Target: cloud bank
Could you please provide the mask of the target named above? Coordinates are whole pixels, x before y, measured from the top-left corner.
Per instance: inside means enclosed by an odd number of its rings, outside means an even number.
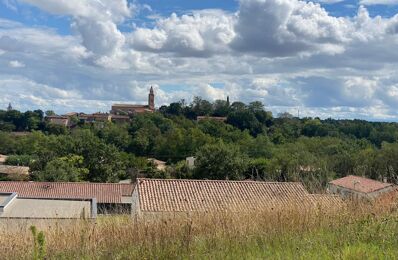
[[[155,86],[158,105],[183,99],[189,100],[196,94],[212,100],[224,98],[228,95],[234,100],[249,102],[260,99],[273,112],[302,110],[302,115],[344,118],[363,118],[381,120],[398,120],[396,105],[398,101],[398,77],[396,73],[398,65],[398,15],[387,18],[379,16],[371,17],[365,6],[378,2],[369,0],[363,1],[354,17],[336,17],[328,13],[320,3],[291,0],[241,0],[238,9],[233,12],[222,10],[194,10],[178,15],[174,13],[165,17],[157,16],[153,24],[136,25],[133,20],[141,16],[139,3],[129,3],[125,0],[61,0],[56,2],[48,0],[19,0],[19,4],[35,7],[52,16],[68,17],[72,34],[61,35],[54,28],[30,26],[6,19],[0,19],[0,87],[5,94],[0,100],[0,105],[5,106],[11,101],[20,109],[30,109],[43,106],[62,112],[71,110],[106,111],[112,102],[145,102],[147,90],[151,84]],[[154,12],[152,8],[146,7],[147,12]],[[388,5],[394,1],[381,1]]]

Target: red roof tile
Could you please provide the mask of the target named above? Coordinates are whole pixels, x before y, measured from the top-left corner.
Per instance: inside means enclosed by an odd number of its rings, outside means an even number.
[[[389,187],[394,185],[389,183],[385,183],[378,181],[358,176],[350,175],[347,176],[339,179],[334,180],[328,183],[332,184],[348,189],[359,192],[364,193],[370,193]]]
[[[345,204],[341,196],[336,195],[326,194],[310,194],[308,196],[317,207],[322,209],[331,210],[341,209]]]
[[[78,198],[83,199],[92,198],[96,198],[98,203],[122,203],[122,196],[132,196],[133,184],[100,183],[83,183],[75,182],[77,183],[55,182],[0,182],[0,192],[16,192],[21,199],[25,197],[46,198]]]
[[[221,210],[249,210],[261,208],[270,208],[292,204],[300,206],[304,203],[312,203],[312,199],[308,197],[308,193],[301,183],[275,182],[235,181],[194,180],[193,180],[137,179],[137,185],[139,196],[140,210],[150,212],[169,212]]]

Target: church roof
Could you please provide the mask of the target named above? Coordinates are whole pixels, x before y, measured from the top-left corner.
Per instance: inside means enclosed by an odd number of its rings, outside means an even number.
[[[132,108],[146,108],[149,106],[145,105],[129,104],[113,104],[112,107],[120,107],[127,108],[125,107]]]

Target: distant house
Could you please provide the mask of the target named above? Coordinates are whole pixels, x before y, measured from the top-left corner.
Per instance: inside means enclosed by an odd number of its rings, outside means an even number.
[[[98,214],[111,214],[130,213],[132,200],[133,184],[100,183],[84,183],[78,182],[74,183],[58,182],[9,182],[0,182],[0,193],[16,193],[20,199],[30,198],[55,200],[76,199],[80,200],[85,199],[96,199]]]
[[[86,121],[84,121],[88,123],[103,122],[111,122],[111,120],[112,116],[110,114],[106,113],[95,113],[91,114],[85,115],[86,117]]]
[[[48,122],[52,124],[59,125],[67,127],[69,124],[69,118],[66,116],[52,115],[50,116],[46,116],[45,119]]]
[[[30,167],[20,166],[4,165],[0,165],[0,174],[7,175],[29,175],[29,174]]]
[[[153,88],[151,86],[148,96],[148,105],[127,104],[113,104],[110,112],[111,114],[120,115],[140,114],[141,113],[151,113],[155,111],[155,97]]]
[[[65,114],[64,115],[64,116],[69,117],[71,117],[76,116],[76,117],[80,114],[76,112],[69,112]]]
[[[209,116],[197,116],[197,121],[210,120],[218,121],[221,122],[225,122],[227,119],[227,117],[223,117]]]
[[[97,206],[95,198],[65,198],[61,199],[57,198],[46,198],[22,196],[15,192],[0,192],[0,223],[2,223],[2,219],[70,219],[81,218],[85,219],[90,218],[96,218],[97,214]]]
[[[5,163],[8,157],[8,156],[0,154],[0,165]]]
[[[331,201],[336,201],[340,199],[336,196],[324,195],[319,202],[316,195],[310,195],[301,183],[277,182],[236,181],[214,180],[191,180],[169,179],[142,179],[138,178],[133,194],[132,213],[138,215],[173,214],[195,212],[207,212],[228,211],[237,212],[259,210],[271,211],[285,208],[296,207],[300,209],[311,208],[315,207],[318,203],[323,205],[329,201],[323,197],[325,196]]]
[[[158,160],[154,158],[148,158],[147,160],[152,163],[153,163],[153,164],[157,170],[162,171],[164,171],[166,168],[166,162],[159,160]]]
[[[188,167],[188,168],[193,169],[195,167],[195,163],[196,157],[190,156],[192,157],[187,157],[186,159],[186,163]]]
[[[118,124],[123,123],[128,123],[130,121],[130,117],[126,115],[116,115],[112,114],[111,117],[111,121]]]
[[[380,196],[380,195],[394,191],[397,189],[395,185],[366,178],[352,175],[348,175],[348,176],[338,179],[329,182],[327,189],[329,193],[341,195],[344,198],[354,198],[358,199],[362,198],[369,199],[374,199]]]

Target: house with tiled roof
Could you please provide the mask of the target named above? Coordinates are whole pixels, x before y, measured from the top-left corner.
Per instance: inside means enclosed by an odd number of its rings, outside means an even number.
[[[170,179],[142,179],[138,178],[133,194],[132,213],[139,215],[146,215],[168,213],[205,212],[230,211],[235,212],[265,210],[275,210],[294,207],[302,209],[308,209],[313,208],[319,204],[317,202],[328,203],[326,197],[319,202],[317,196],[311,196],[300,182],[267,182],[245,181],[209,180],[192,180]],[[333,203],[340,199],[334,196],[325,195]]]
[[[0,183],[0,193],[15,193],[21,199],[25,199],[32,198],[46,200],[80,200],[95,199],[97,204],[98,214],[126,213],[130,213],[132,200],[133,184],[107,183],[62,182],[31,182],[5,181]]]
[[[384,194],[393,192],[397,190],[396,185],[390,183],[382,182],[367,178],[359,176],[352,175],[348,175],[348,176],[334,180],[328,183],[328,192],[332,194],[337,194],[345,198],[353,198],[358,199],[362,198],[367,199],[374,199]]]
[[[0,165],[5,163],[8,157],[8,156],[0,154]]]
[[[50,115],[45,117],[45,120],[50,123],[55,125],[59,125],[67,127],[69,124],[69,118],[66,116],[54,115]]]
[[[88,219],[96,218],[97,214],[97,204],[95,198],[48,198],[20,196],[15,192],[0,192],[0,227],[2,224],[7,225],[8,222],[4,223],[5,219],[31,220],[34,219]]]

